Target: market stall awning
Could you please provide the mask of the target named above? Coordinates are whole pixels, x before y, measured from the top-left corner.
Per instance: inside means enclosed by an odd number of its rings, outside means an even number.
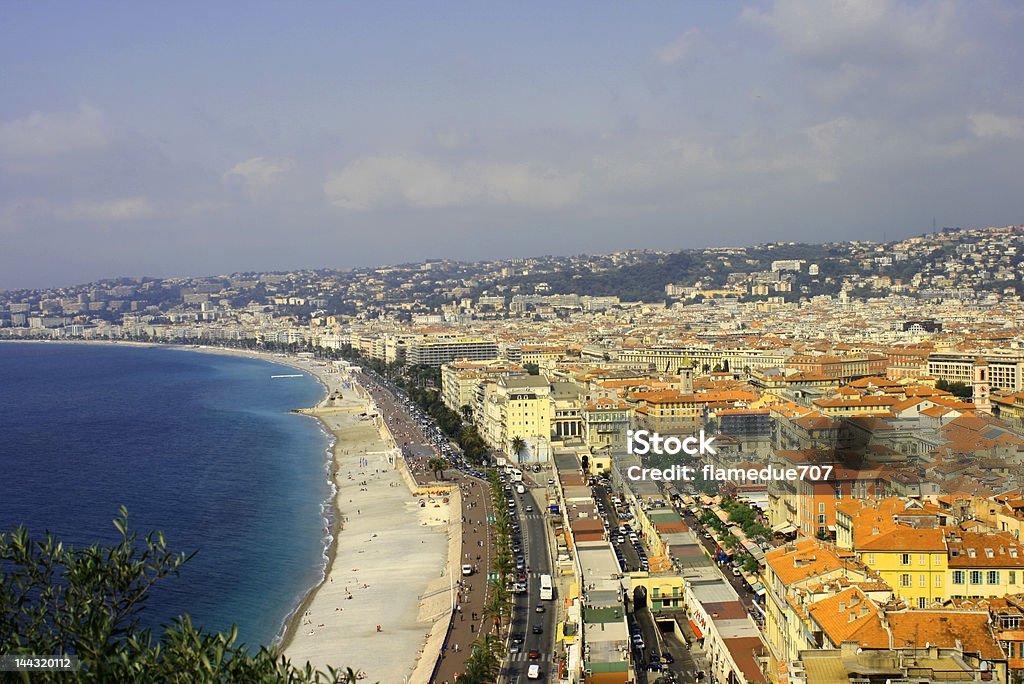
[[[703,639],[703,635],[702,632],[692,619],[689,620],[689,624],[697,639]]]

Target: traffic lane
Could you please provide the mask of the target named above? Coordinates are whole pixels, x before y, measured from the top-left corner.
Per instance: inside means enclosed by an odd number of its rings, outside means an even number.
[[[608,490],[602,486],[592,487],[592,492],[600,501],[604,509],[602,515],[609,529],[608,535],[612,545],[621,550],[626,560],[625,571],[635,571],[640,569],[640,558],[635,548],[628,538],[628,532],[624,535],[625,539],[623,543],[618,543],[618,528],[622,523],[609,497]]]
[[[642,670],[649,679],[657,679],[657,671],[651,673],[649,666],[651,659],[656,656],[660,658],[662,649],[658,631],[650,612],[646,607],[637,608],[634,604],[633,615],[635,622],[640,628],[645,647],[641,650],[633,649],[636,655],[635,666],[638,672]]]
[[[671,671],[675,673],[677,680],[682,684],[691,684],[697,681],[695,676],[697,668],[689,648],[676,638],[674,634],[664,634],[663,651],[672,655],[674,662],[668,666]]]
[[[649,678],[653,680],[662,675],[667,671],[671,671],[679,682],[694,680],[692,673],[695,669],[692,657],[688,649],[676,640],[672,636],[661,631],[657,624],[656,617],[649,608],[637,611],[637,619],[640,624],[647,648],[645,654],[645,662],[650,673]],[[660,657],[667,653],[671,655],[673,660],[672,664],[663,664],[654,672],[650,672],[649,667],[650,660],[656,656]]]
[[[538,662],[542,663],[542,669],[547,667],[544,663],[550,663],[552,658],[552,618],[546,602],[540,600],[540,573],[550,574],[550,562],[543,520],[539,518],[536,508],[532,513],[525,512],[525,505],[516,506],[515,516],[520,525],[523,550],[527,569],[527,593],[516,595],[511,633],[522,636],[523,644],[519,650],[528,654],[530,650],[537,650],[541,656]],[[524,673],[530,661],[510,659],[505,670],[508,676],[513,677]],[[545,611],[541,614],[536,612],[537,605],[545,605]],[[541,634],[534,634],[534,628],[540,626]]]
[[[543,655],[551,654],[552,635],[551,620],[551,612],[547,610],[547,604],[552,602],[540,600],[540,574],[553,574],[546,530],[546,523],[541,512],[541,505],[537,498],[537,490],[530,490],[529,495],[533,500],[534,512],[524,514],[524,527],[529,530],[529,545],[528,566],[531,571],[528,584],[531,602],[529,610],[537,619],[535,623],[540,625],[543,630],[541,634],[535,635],[537,647]],[[545,605],[545,612],[536,613],[536,605]]]

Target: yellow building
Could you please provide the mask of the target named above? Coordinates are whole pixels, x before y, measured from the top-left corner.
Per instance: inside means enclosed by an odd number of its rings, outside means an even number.
[[[1001,532],[986,533],[970,532],[952,528],[947,530],[946,541],[948,552],[947,586],[950,597],[999,597],[1009,594],[1018,594],[1024,591],[1024,546],[1010,534]]]
[[[766,591],[765,604],[766,619],[764,637],[771,648],[775,659],[788,662],[798,659],[800,650],[808,648],[814,638],[809,629],[805,603],[800,597],[809,595],[809,588],[839,578],[852,581],[868,580],[869,573],[854,560],[841,557],[828,545],[813,538],[803,538],[798,541],[772,550],[765,554],[765,564],[762,576],[762,583]]]
[[[913,606],[923,608],[935,601],[947,598],[948,594],[946,551],[943,528],[918,529],[904,524],[892,523],[886,528],[875,527],[867,531],[862,539],[855,541],[857,557],[868,567],[877,572],[896,594]]]

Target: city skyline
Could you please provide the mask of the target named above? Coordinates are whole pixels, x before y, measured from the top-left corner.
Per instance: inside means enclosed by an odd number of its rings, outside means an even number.
[[[545,254],[607,253],[625,249],[672,250],[776,241],[894,240],[943,226],[1016,225],[1023,211],[1014,163],[1024,145],[1019,35],[1024,13],[1012,3],[748,3],[645,8],[574,4],[502,10],[455,4],[440,12],[409,6],[374,7],[314,5],[289,14],[272,5],[210,8],[188,3],[171,10],[104,5],[63,9],[56,20],[45,6],[19,6],[0,29],[5,97],[0,113],[0,289],[55,286],[129,275],[164,276],[371,266],[441,258],[475,261]]]

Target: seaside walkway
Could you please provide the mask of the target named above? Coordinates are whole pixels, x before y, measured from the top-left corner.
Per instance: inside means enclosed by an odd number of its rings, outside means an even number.
[[[462,563],[473,565],[477,569],[470,577],[461,577],[461,568],[452,568],[452,572],[458,572],[455,599],[456,610],[451,615],[446,637],[431,681],[440,684],[453,684],[471,654],[473,641],[493,628],[493,621],[484,617],[483,612],[489,587],[487,581],[495,548],[495,539],[487,518],[493,512],[488,483],[451,469],[444,484],[457,485],[461,492],[462,536]],[[398,447],[406,453],[406,462],[418,485],[428,485],[436,481],[426,462],[435,451],[408,411],[377,378],[363,374],[359,382],[370,394]]]

